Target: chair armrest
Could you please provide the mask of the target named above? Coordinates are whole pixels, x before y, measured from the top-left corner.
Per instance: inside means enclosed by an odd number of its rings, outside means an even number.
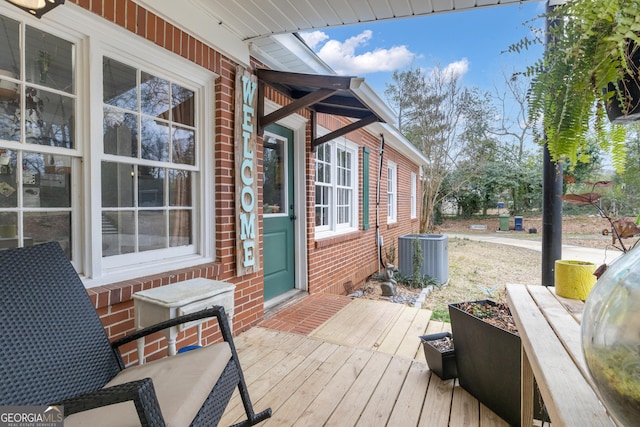
[[[133,401],[142,426],[157,426],[161,427],[165,426],[164,420],[159,406],[151,378],[145,378],[143,379],[105,388],[64,400],[55,404],[58,405],[64,405],[65,416],[84,411],[123,402]]]
[[[232,341],[231,334],[231,330],[229,326],[225,311],[223,306],[214,306],[214,307],[203,310],[164,321],[148,327],[139,330],[133,333],[112,342],[112,348],[116,349],[125,344],[171,327],[197,320],[205,318],[216,317],[220,327],[223,339],[228,342]]]

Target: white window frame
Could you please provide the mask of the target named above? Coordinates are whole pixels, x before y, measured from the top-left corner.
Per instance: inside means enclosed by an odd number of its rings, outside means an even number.
[[[329,218],[329,224],[315,227],[315,232],[316,239],[320,239],[350,232],[357,231],[358,227],[359,210],[358,199],[359,195],[358,191],[359,171],[358,145],[350,141],[346,137],[341,137],[325,143],[331,149],[331,181],[330,185],[331,191],[329,206],[330,211]],[[337,223],[337,193],[338,185],[337,172],[338,148],[347,151],[351,156],[351,198],[350,202],[351,208],[348,223],[340,224]],[[328,131],[321,129],[318,134],[328,133]]]
[[[417,218],[417,175],[414,171],[411,173],[411,177],[410,210],[410,215],[411,219]]]
[[[1,14],[75,43],[77,56],[76,63],[76,150],[80,155],[72,197],[73,233],[73,263],[87,287],[91,287],[180,268],[185,268],[213,261],[215,248],[214,189],[214,152],[212,143],[214,136],[214,82],[218,75],[191,62],[104,20],[80,8],[68,7],[56,9],[56,20],[34,20],[2,2],[0,6]],[[198,131],[196,148],[198,163],[194,168],[200,176],[193,183],[194,222],[193,227],[194,245],[179,248],[102,258],[101,195],[101,161],[109,156],[103,154],[102,137],[103,108],[102,95],[102,59],[104,55],[160,77],[167,78],[195,92],[197,114],[195,121]]]
[[[397,164],[389,160],[387,163],[387,223],[397,223],[397,185],[398,169]]]

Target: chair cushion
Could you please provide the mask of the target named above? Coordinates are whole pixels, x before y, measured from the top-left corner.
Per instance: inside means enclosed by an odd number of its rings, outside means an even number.
[[[160,407],[167,426],[181,427],[190,425],[219,378],[231,357],[231,351],[228,343],[223,342],[151,362],[143,365],[133,366],[122,371],[104,387],[108,387],[148,377],[152,379]],[[65,427],[139,426],[140,424],[133,402],[129,401],[70,415],[64,420]]]

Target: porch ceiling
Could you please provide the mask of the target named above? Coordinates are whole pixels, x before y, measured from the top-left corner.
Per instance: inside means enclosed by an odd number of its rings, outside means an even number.
[[[227,28],[234,33],[242,40],[248,41],[272,35],[385,20],[421,16],[495,6],[522,3],[536,0],[272,0],[268,1],[260,0],[191,0],[218,20],[219,24]]]

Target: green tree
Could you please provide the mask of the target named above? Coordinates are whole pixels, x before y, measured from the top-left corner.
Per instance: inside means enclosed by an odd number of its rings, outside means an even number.
[[[615,201],[618,210],[621,215],[636,216],[640,213],[640,129],[639,125],[634,125],[629,127],[626,141],[627,153],[625,161],[625,171],[621,173],[616,173],[613,179],[614,183],[612,201]]]

